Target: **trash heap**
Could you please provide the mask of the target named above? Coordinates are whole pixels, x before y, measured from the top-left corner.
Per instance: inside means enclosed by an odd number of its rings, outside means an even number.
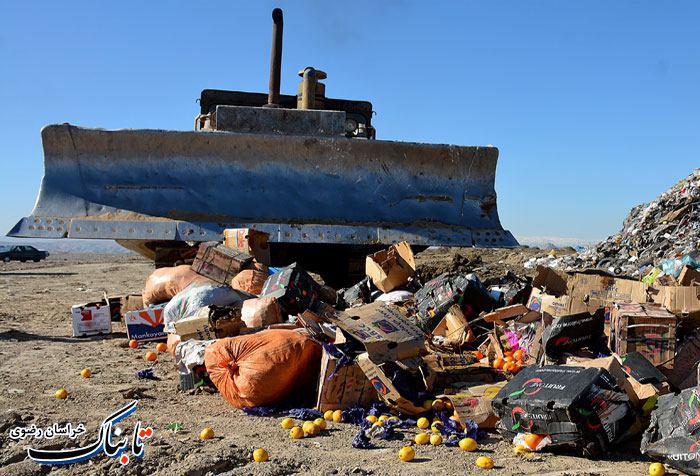
[[[666,275],[668,279],[677,279],[684,265],[700,266],[700,169],[696,169],[693,173],[663,193],[650,203],[634,207],[625,220],[621,231],[582,253],[571,255],[557,256],[555,252],[546,256],[531,259],[525,266],[531,268],[541,265],[572,271],[594,268],[602,269],[614,274],[638,278],[647,275],[652,280]]]
[[[486,432],[495,431],[514,444],[517,454],[568,447],[588,456],[601,456],[623,441],[635,445],[652,457],[693,474],[700,474],[700,459],[677,455],[679,434],[689,442],[698,427],[695,420],[681,430],[669,428],[659,412],[679,411],[678,421],[693,413],[670,399],[674,390],[697,391],[700,354],[700,282],[687,270],[698,271],[690,263],[681,282],[642,281],[589,272],[568,274],[540,265],[533,279],[510,274],[484,284],[474,273],[446,272],[425,283],[418,280],[412,248],[403,241],[366,257],[365,278],[347,289],[334,290],[294,262],[283,268],[271,267],[266,235],[251,229],[227,230],[225,243],[202,243],[191,265],[157,269],[147,278],[142,295],[106,297],[104,302],[73,306],[74,336],[111,332],[111,320],[122,318],[134,348],[147,341],[165,341],[180,375],[179,387],[183,392],[217,391],[226,402],[250,415],[287,417],[281,423],[293,439],[312,437],[332,421],[357,425],[357,434],[348,444],[359,449],[372,448],[380,439],[403,438],[418,432],[399,457],[408,462],[421,444],[446,445],[473,452]],[[483,456],[479,464],[491,468],[494,462]],[[697,396],[686,399],[694,412]],[[147,368],[139,378],[153,378]]]

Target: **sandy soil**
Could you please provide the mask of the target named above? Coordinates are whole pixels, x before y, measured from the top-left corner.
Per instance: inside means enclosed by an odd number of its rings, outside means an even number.
[[[101,298],[104,289],[111,294],[138,292],[152,268],[151,264],[133,256],[52,255],[46,262],[0,264],[0,474],[149,474],[168,475],[243,474],[470,474],[484,472],[475,467],[474,462],[479,455],[490,455],[495,459],[498,474],[572,475],[577,474],[641,474],[646,472],[647,461],[633,447],[596,461],[570,456],[543,454],[532,460],[525,460],[513,454],[510,444],[492,434],[474,454],[448,447],[419,447],[414,463],[400,463],[397,458],[398,449],[416,433],[408,430],[396,441],[377,441],[377,449],[356,451],[350,444],[357,428],[346,424],[331,424],[323,436],[293,441],[279,425],[279,419],[250,417],[231,407],[217,394],[190,394],[178,392],[178,377],[171,357],[163,353],[153,367],[160,381],[138,380],[134,373],[149,366],[143,359],[146,348],[127,349],[124,328],[118,324],[109,338],[70,338],[69,305]],[[128,392],[140,394],[139,410],[122,424],[129,433],[137,420],[154,428],[155,434],[147,443],[143,460],[134,459],[125,467],[101,454],[88,462],[62,467],[41,466],[26,459],[26,446],[68,448],[94,441],[99,424],[107,415],[131,400],[123,395]],[[17,425],[49,426],[55,422],[85,423],[88,433],[74,442],[66,437],[45,441],[13,442],[8,435],[10,428]],[[272,457],[268,463],[252,463],[251,452],[258,447],[265,447]],[[203,426],[212,426],[217,436],[211,441],[200,441],[197,436]],[[504,253],[490,258],[507,268],[513,252]],[[62,386],[71,394],[67,400],[55,400],[53,393]],[[93,371],[92,379],[82,379],[78,373],[86,366]],[[183,429],[175,433],[165,428],[172,422],[181,422]],[[469,260],[476,259],[478,253],[468,250],[465,254]]]

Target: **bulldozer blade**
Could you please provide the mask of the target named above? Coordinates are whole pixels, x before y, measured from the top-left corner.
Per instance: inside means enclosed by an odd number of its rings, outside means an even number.
[[[270,242],[295,243],[384,244],[404,240],[416,245],[504,247],[518,246],[514,236],[500,226],[494,186],[498,149],[494,147],[469,147],[327,137],[149,130],[112,130],[88,129],[65,124],[46,126],[42,131],[45,171],[34,211],[11,230],[10,236],[52,238],[94,238],[141,241],[150,240],[200,241],[221,240],[224,228],[253,228],[270,233]]]

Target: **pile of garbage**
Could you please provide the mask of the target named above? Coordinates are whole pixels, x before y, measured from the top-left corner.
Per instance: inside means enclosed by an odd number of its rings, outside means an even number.
[[[700,262],[700,169],[696,169],[693,173],[663,193],[653,201],[633,208],[625,220],[621,231],[593,247],[578,254],[558,256],[556,253],[531,259],[525,266],[531,268],[542,265],[569,271],[597,268],[614,274],[638,278],[647,275],[656,277],[666,276],[670,279],[677,279],[684,265],[692,265],[697,268]]]
[[[623,441],[635,441],[642,452],[693,474],[700,474],[700,459],[677,455],[679,436],[690,442],[698,427],[694,414],[697,397],[689,396],[687,407],[670,400],[673,390],[697,391],[700,354],[700,280],[693,262],[684,267],[684,284],[639,281],[590,272],[566,274],[540,265],[533,279],[509,274],[485,284],[473,272],[446,272],[424,283],[418,278],[412,248],[403,241],[366,257],[365,278],[347,289],[334,290],[294,262],[283,268],[271,267],[266,235],[250,228],[226,232],[237,239],[201,244],[192,264],[158,269],[147,278],[142,294],[107,298],[102,302],[73,306],[74,336],[111,332],[111,320],[122,318],[134,348],[143,342],[160,341],[158,349],[171,353],[180,376],[179,388],[185,392],[218,392],[226,402],[250,415],[287,417],[281,423],[293,439],[312,437],[325,429],[326,420],[357,425],[357,434],[348,444],[359,449],[375,447],[377,439],[406,438],[406,433],[419,431],[399,457],[408,462],[421,444],[446,445],[473,452],[487,431],[496,431],[514,444],[518,454],[568,447],[588,456],[601,456]],[[665,414],[674,411],[673,421],[693,420],[680,429],[668,427]],[[139,378],[153,378],[152,368],[139,372]],[[493,461],[480,460],[484,468],[493,467]]]

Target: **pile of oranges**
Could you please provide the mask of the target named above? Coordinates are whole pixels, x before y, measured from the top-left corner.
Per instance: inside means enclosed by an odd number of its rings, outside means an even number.
[[[497,358],[493,360],[492,365],[493,368],[514,374],[520,371],[525,366],[524,361],[526,357],[526,353],[521,349],[513,351],[508,351],[504,352],[505,358]]]

